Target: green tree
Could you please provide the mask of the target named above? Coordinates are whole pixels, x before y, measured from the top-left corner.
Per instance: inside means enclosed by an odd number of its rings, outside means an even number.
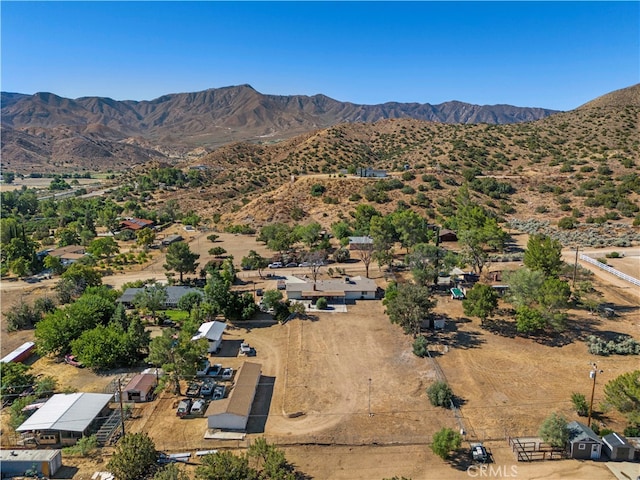
[[[260,277],[262,278],[262,270],[268,266],[269,260],[263,257],[254,250],[250,250],[248,255],[242,258],[241,263],[241,268],[246,269],[257,270]]]
[[[281,291],[277,290],[265,290],[263,297],[263,302],[264,306],[268,309],[275,308],[275,304],[283,300],[283,295]]]
[[[550,276],[554,277],[558,275],[562,267],[561,251],[562,247],[559,241],[553,239],[545,235],[534,234],[530,236],[527,244],[527,248],[524,255],[524,264],[530,269],[536,271],[540,271],[546,276]]]
[[[640,370],[634,370],[620,375],[606,384],[604,390],[606,404],[613,407],[627,416],[630,423],[640,424]]]
[[[423,357],[427,356],[428,352],[428,345],[427,338],[422,335],[418,335],[415,339],[413,343],[413,353],[419,357]]]
[[[371,219],[375,216],[381,216],[377,210],[372,206],[365,203],[361,203],[356,207],[355,211],[351,213],[355,223],[355,234],[363,236],[369,235],[370,229],[370,225]]]
[[[108,260],[115,254],[119,253],[120,249],[118,243],[111,237],[101,237],[95,239],[91,242],[87,248],[87,252],[96,257],[101,259],[104,258]]]
[[[301,240],[309,249],[314,249],[319,242],[320,238],[320,234],[322,230],[322,226],[316,222],[309,223],[311,224],[297,226],[295,230],[295,236]]]
[[[391,219],[395,229],[399,237],[402,247],[407,249],[407,254],[414,245],[428,242],[430,238],[432,231],[428,229],[427,223],[426,219],[412,210],[403,210],[405,211],[394,212]]]
[[[136,232],[136,243],[141,246],[147,248],[152,245],[156,238],[156,234],[154,230],[150,228],[146,227],[141,229]]]
[[[188,244],[184,242],[174,242],[167,248],[166,259],[166,264],[162,266],[169,271],[173,270],[179,273],[180,277],[180,283],[183,284],[183,273],[194,273],[198,265],[197,260],[200,256],[199,254],[193,253],[190,249]]]
[[[451,389],[447,383],[443,381],[438,380],[431,385],[427,389],[427,395],[432,405],[447,408],[451,408],[451,403],[453,399],[453,393]]]
[[[574,392],[571,396],[571,400],[576,411],[579,416],[587,416],[588,412],[588,404],[584,394]]]
[[[16,276],[21,278],[25,277],[31,273],[30,265],[27,259],[21,257],[14,260],[10,263],[10,269]]]
[[[134,296],[132,303],[139,309],[145,309],[150,310],[154,321],[157,321],[157,311],[163,308],[167,299],[167,291],[166,287],[156,282],[153,283],[145,287]]]
[[[29,372],[30,368],[28,365],[22,363],[10,362],[0,362],[0,393],[3,400],[13,400],[29,386],[33,385],[36,379],[34,375]]]
[[[196,468],[196,478],[199,480],[257,480],[259,477],[257,471],[250,467],[247,455],[242,454],[236,455],[229,451],[221,451],[215,454],[202,456],[202,464]]]
[[[60,258],[51,255],[47,255],[43,261],[45,268],[52,270],[54,274],[62,274],[64,271],[64,266]]]
[[[569,438],[569,431],[566,418],[559,414],[553,413],[543,421],[540,427],[539,432],[540,437],[547,443],[557,448],[564,448]]]
[[[152,474],[157,469],[157,463],[158,453],[153,442],[146,433],[134,433],[126,435],[119,440],[112,456],[107,465],[107,469],[119,480],[143,480]]]
[[[416,283],[423,285],[436,284],[441,269],[448,269],[452,258],[444,249],[432,244],[421,243],[414,246],[413,251],[405,257],[405,262],[410,268]]]
[[[481,326],[496,309],[498,304],[498,295],[494,288],[486,284],[476,283],[472,289],[466,293],[466,297],[462,302],[465,315],[478,316],[481,321]]]
[[[247,452],[248,459],[253,463],[252,467],[260,473],[260,478],[267,480],[296,480],[297,477],[291,464],[288,463],[282,450],[273,445],[269,444],[263,437],[259,437],[255,441],[251,443]]]
[[[187,312],[191,312],[195,307],[199,306],[203,299],[203,294],[198,291],[193,291],[188,293],[187,293],[181,297],[177,304],[178,308],[182,310]]]
[[[326,298],[324,297],[319,297],[316,302],[316,308],[322,310],[326,310],[328,306],[328,303]]]
[[[257,240],[265,243],[268,249],[279,252],[281,256],[286,251],[290,249],[293,244],[297,241],[297,238],[293,228],[284,223],[275,223],[264,226],[261,230]]]
[[[411,284],[400,284],[397,288],[397,292],[393,298],[389,298],[386,304],[387,309],[387,313],[392,323],[400,325],[407,334],[413,334],[414,339],[420,332],[422,321],[426,318],[435,305],[435,301],[430,298],[430,292],[427,287]]]
[[[336,249],[334,253],[333,254],[333,258],[335,262],[339,263],[343,263],[349,260],[350,258],[350,251],[346,248],[343,247]]]
[[[331,230],[333,234],[337,239],[341,240],[350,236],[352,236],[352,230],[349,224],[342,220],[337,222],[336,222],[331,225]]]
[[[369,233],[373,241],[373,258],[377,261],[380,266],[385,265],[391,266],[393,262],[393,248],[397,238],[397,233],[393,224],[391,215],[385,216],[373,216],[370,221],[370,226]],[[367,277],[368,275],[368,267],[367,269]]]
[[[80,238],[77,231],[73,229],[69,228],[61,228],[57,230],[55,235],[58,240],[58,247],[62,247],[72,245],[80,245]]]
[[[194,342],[191,339],[196,330],[184,327],[178,332],[173,329],[164,329],[161,335],[153,338],[149,345],[149,354],[146,361],[161,368],[168,374],[166,378],[173,386],[174,393],[181,395],[180,378],[194,376],[198,367],[207,351],[208,343],[204,338]]]
[[[107,206],[98,211],[98,220],[99,224],[107,228],[110,233],[115,234],[120,226],[120,221],[118,218],[118,212],[116,208],[112,206]]]
[[[213,256],[221,256],[228,252],[227,251],[227,250],[220,246],[215,246],[217,247],[212,247],[212,248],[208,250],[208,253]]]
[[[538,299],[540,291],[545,280],[543,272],[538,271],[534,271],[527,268],[522,268],[509,272],[505,272],[504,280],[509,286],[507,297],[508,301],[517,307],[528,306],[535,306]]]
[[[22,299],[17,304],[13,305],[5,314],[5,318],[7,323],[7,331],[14,331],[33,327],[36,323],[42,319],[42,313]]]
[[[445,427],[434,434],[431,446],[432,451],[442,459],[447,459],[452,451],[460,449],[462,442],[462,436],[453,430]]]
[[[547,326],[547,322],[545,318],[539,310],[526,306],[521,306],[516,309],[516,328],[518,332],[528,334],[535,333],[543,330]]]

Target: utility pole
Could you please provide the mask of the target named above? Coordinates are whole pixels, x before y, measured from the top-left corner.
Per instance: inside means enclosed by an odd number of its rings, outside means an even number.
[[[122,379],[118,378],[118,389],[119,405],[121,420],[122,435],[124,438],[125,434],[125,422],[123,409],[122,392],[121,384],[121,380]]]
[[[572,287],[575,287],[576,277],[577,273],[578,259],[578,255],[579,247],[577,246],[576,245],[575,250],[576,250],[574,266],[573,272]]]
[[[593,407],[595,389],[597,374],[599,373],[603,373],[603,370],[597,370],[597,363],[592,363],[593,368],[590,372],[590,377],[593,381],[592,385],[592,389],[590,402],[588,416],[588,427],[590,427],[591,423]]]

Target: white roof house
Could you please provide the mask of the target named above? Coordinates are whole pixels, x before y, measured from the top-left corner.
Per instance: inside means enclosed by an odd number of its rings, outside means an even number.
[[[208,352],[215,352],[220,348],[223,332],[225,331],[227,324],[223,322],[213,321],[204,323],[200,326],[197,333],[193,336],[191,340],[194,341],[204,338],[208,339],[209,345]]]
[[[53,396],[38,410],[16,429],[18,432],[51,430],[55,431],[84,432],[112,400],[112,394],[85,393],[74,393],[70,394],[57,394]]]

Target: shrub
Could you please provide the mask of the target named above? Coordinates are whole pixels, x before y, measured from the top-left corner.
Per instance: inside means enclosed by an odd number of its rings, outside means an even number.
[[[446,408],[450,408],[453,398],[453,393],[451,389],[446,382],[442,381],[437,381],[427,389],[427,395],[432,405]]]
[[[454,451],[459,449],[462,443],[462,436],[457,432],[445,427],[434,434],[431,448],[434,453],[443,459],[447,459],[451,451]]]
[[[323,310],[327,309],[328,305],[328,303],[325,297],[321,297],[317,299],[316,304],[316,308]]]
[[[320,196],[326,191],[326,187],[324,185],[320,184],[314,184],[311,188],[311,195],[315,197]]]
[[[584,394],[578,393],[572,393],[571,398],[573,404],[576,411],[579,416],[588,416],[588,405]]]
[[[610,252],[605,255],[606,258],[620,258],[620,253],[616,251],[612,251],[614,252]]]
[[[623,335],[619,335],[614,339],[609,341],[591,334],[586,341],[588,347],[589,353],[596,355],[607,356],[611,354],[626,355],[635,355],[640,354],[640,343],[631,337]]]
[[[576,225],[576,220],[572,217],[564,217],[558,221],[558,227],[564,229],[574,229]]]
[[[424,336],[420,335],[414,340],[413,345],[413,353],[419,357],[423,357],[427,356],[428,346],[427,340]]]

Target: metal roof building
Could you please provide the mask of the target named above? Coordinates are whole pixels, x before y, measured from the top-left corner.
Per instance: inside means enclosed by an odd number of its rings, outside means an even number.
[[[208,348],[208,352],[216,352],[220,347],[223,333],[228,325],[225,322],[211,321],[202,324],[199,328],[197,333],[193,336],[191,340],[194,341],[204,338],[208,340],[209,344]]]
[[[28,470],[35,471],[40,474],[47,477],[53,476],[62,465],[61,450],[0,450],[0,460],[2,477],[9,476],[23,476]]]
[[[211,402],[206,412],[208,428],[212,429],[235,430],[245,430],[254,399],[261,374],[261,364],[250,362],[245,362],[241,368],[232,391],[229,398],[217,401]]]
[[[185,295],[192,292],[196,292],[202,296],[204,295],[202,290],[186,286],[167,286],[166,289],[167,296],[164,304],[165,308],[176,307],[181,298]],[[127,305],[131,305],[136,295],[146,289],[144,288],[135,288],[131,287],[126,289],[122,296],[117,300],[119,303],[123,303]]]
[[[53,396],[37,411],[15,430],[19,432],[34,432],[40,436],[40,443],[60,444],[73,444],[80,438],[89,432],[108,411],[108,406],[112,399],[112,394],[84,393],[74,393],[70,394],[57,394]]]

